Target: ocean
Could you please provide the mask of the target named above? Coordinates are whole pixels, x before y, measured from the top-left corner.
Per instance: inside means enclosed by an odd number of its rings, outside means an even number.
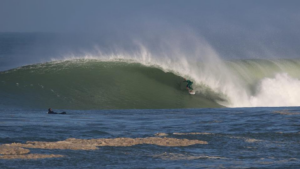
[[[0,33],[0,168],[185,168],[300,168],[300,103],[300,60],[296,58],[268,58],[262,59],[254,58],[226,59],[205,42],[195,42],[192,46],[181,48],[175,45],[159,45],[165,48],[160,49],[156,46],[139,43],[111,49],[108,45],[94,37],[41,33]],[[188,93],[184,79],[191,79],[196,94],[192,96]],[[57,112],[67,112],[67,114],[47,114],[48,107]]]

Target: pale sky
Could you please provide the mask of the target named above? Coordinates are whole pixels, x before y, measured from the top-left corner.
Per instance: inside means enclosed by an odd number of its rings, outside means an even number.
[[[85,32],[115,29],[127,29],[139,27],[143,24],[148,23],[163,22],[173,24],[184,24],[203,31],[207,29],[214,31],[235,31],[239,29],[248,29],[264,31],[295,31],[299,29],[300,15],[300,1],[296,0],[234,0],[172,0],[0,0],[0,32],[13,31],[22,32],[26,31],[53,32],[75,32],[80,31]]]
[[[299,47],[300,41],[300,0],[0,0],[0,32],[40,32],[89,33],[104,35],[125,36],[143,36],[147,34],[155,35],[158,32],[168,32],[172,30],[180,30],[184,27],[187,27],[208,40],[213,47],[231,56],[230,52],[235,50],[235,55],[247,51],[258,51],[261,46],[268,52],[268,50],[290,55],[298,55],[300,51]]]

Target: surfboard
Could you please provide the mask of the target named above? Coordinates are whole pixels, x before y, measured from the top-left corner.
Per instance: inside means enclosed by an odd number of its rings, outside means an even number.
[[[189,94],[194,95],[195,93],[195,91],[193,90],[189,90]]]
[[[57,113],[55,112],[51,113],[47,112],[47,114],[66,114],[66,112]]]

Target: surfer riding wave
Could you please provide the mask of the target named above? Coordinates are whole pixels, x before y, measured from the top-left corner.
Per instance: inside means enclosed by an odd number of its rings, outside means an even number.
[[[186,88],[190,91],[192,91],[194,89],[190,86],[194,83],[192,81],[184,79],[183,83],[184,82],[187,82]]]

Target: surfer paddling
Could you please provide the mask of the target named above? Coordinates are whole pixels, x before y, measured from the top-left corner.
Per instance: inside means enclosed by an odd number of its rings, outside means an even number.
[[[48,110],[48,114],[66,114],[66,112],[58,113],[57,113],[51,110],[53,109],[49,108]]]

